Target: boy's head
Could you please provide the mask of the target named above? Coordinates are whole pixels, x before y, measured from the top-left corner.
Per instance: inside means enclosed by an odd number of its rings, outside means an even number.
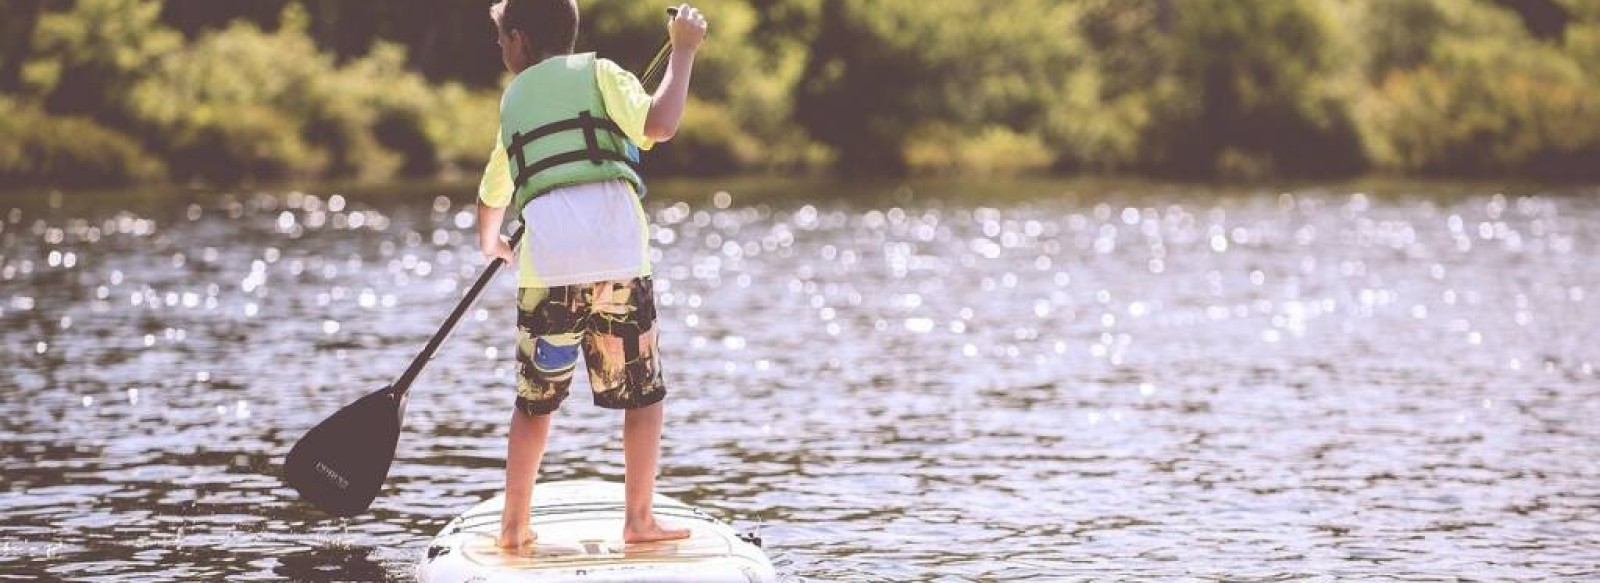
[[[510,72],[517,73],[548,57],[569,54],[574,50],[578,27],[578,11],[575,0],[500,0],[491,6],[490,15],[496,26],[504,64]]]

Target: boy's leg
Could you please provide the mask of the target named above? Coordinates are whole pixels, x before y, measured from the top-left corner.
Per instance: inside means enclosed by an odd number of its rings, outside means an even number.
[[[624,541],[630,543],[680,539],[690,536],[690,530],[670,527],[656,520],[652,513],[652,500],[658,467],[660,439],[663,422],[663,403],[659,401],[649,406],[627,410],[624,415],[625,505]]]
[[[509,439],[505,483],[505,502],[502,513],[499,545],[503,548],[519,548],[535,540],[536,536],[528,526],[532,492],[547,443],[552,414],[532,415],[519,408],[514,408]]]
[[[532,492],[546,447],[552,414],[567,395],[579,352],[580,333],[574,332],[582,327],[583,317],[574,308],[576,297],[575,290],[565,287],[552,288],[520,288],[518,295],[518,322],[517,345],[518,385],[508,444],[505,500],[501,520],[501,532],[498,542],[502,548],[518,548],[536,538],[528,527]]]
[[[688,538],[689,530],[671,528],[657,521],[652,514],[652,499],[659,459],[665,389],[659,361],[655,308],[651,278],[645,277],[627,281],[603,282],[591,286],[590,318],[584,340],[584,353],[597,406],[624,410],[624,446],[626,489],[624,540],[630,543]]]

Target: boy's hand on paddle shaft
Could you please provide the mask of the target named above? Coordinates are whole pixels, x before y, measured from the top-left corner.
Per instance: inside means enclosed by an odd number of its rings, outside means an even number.
[[[707,21],[699,10],[687,4],[678,5],[676,14],[668,20],[668,30],[674,52],[693,52],[698,50],[705,37],[707,29]]]
[[[480,249],[484,257],[489,260],[501,259],[510,264],[515,264],[515,253],[508,240],[497,235],[490,240],[481,241]]]

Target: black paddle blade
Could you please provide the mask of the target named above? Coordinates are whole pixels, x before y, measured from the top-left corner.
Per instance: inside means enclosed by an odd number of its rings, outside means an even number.
[[[376,497],[384,482],[394,456],[398,439],[404,398],[390,386],[370,394],[343,408],[306,433],[291,450],[284,461],[284,479],[305,499],[326,513],[340,517],[349,517],[364,512]]]

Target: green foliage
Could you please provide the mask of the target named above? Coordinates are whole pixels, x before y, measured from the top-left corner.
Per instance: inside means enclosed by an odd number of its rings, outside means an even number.
[[[81,114],[115,122],[122,96],[159,58],[181,47],[182,37],[158,24],[161,4],[153,0],[77,0],[68,11],[46,13],[40,17],[34,36],[34,58],[24,65],[22,71],[28,94],[45,97],[46,106],[53,113]]]
[[[913,0],[885,0],[868,3],[825,0],[819,12],[819,28],[801,84],[795,117],[813,136],[837,150],[845,170],[872,174],[902,169],[939,170],[973,165],[973,169],[1026,168],[1042,166],[1031,148],[1028,155],[1009,161],[995,154],[977,158],[950,154],[977,149],[992,153],[1017,151],[1010,136],[1030,136],[1051,163],[1081,158],[1100,147],[1101,133],[1078,130],[1072,120],[1090,117],[1098,105],[1095,72],[1087,68],[1088,48],[1079,37],[1062,33],[1075,27],[1080,11],[1075,5],[1039,0],[1008,2],[1003,10],[984,3],[930,3]],[[978,135],[945,149],[919,143],[920,136]]]
[[[324,108],[317,89],[326,83],[333,64],[308,39],[288,29],[270,35],[247,23],[236,23],[222,31],[205,35],[190,45],[159,60],[153,70],[135,84],[124,105],[128,115],[168,158],[179,177],[198,177],[223,181],[315,174],[327,167],[330,155],[323,145],[304,139],[310,117]],[[353,151],[356,144],[343,144],[342,153]]]
[[[1330,12],[1319,3],[1272,0],[1190,0],[1178,14],[1171,41],[1174,48],[1171,76],[1178,88],[1152,104],[1153,123],[1145,146],[1152,166],[1191,176],[1260,172],[1305,175],[1343,174],[1359,170],[1363,162],[1360,138],[1348,108],[1351,70],[1337,57],[1348,46]]]
[[[288,4],[275,31],[267,32],[252,22],[238,21],[184,43],[182,37],[159,22],[162,3],[150,0],[79,0],[66,11],[46,13],[39,18],[30,59],[20,69],[25,94],[52,114],[84,115],[143,137],[149,149],[166,161],[176,179],[200,178],[225,182],[298,176],[357,176],[380,179],[399,171],[422,174],[459,164],[482,164],[495,123],[495,97],[492,89],[469,90],[456,83],[431,84],[408,68],[405,47],[379,42],[366,54],[340,66],[307,36],[308,18],[298,4]],[[42,159],[28,168],[61,168]],[[73,128],[89,122],[72,117]],[[135,180],[135,172],[113,173]]]
[[[1519,33],[1521,24],[1509,13],[1489,7],[1451,2],[1447,14],[1433,22],[1426,58],[1379,63],[1370,69],[1380,77],[1371,93],[1360,104],[1364,124],[1376,129],[1371,156],[1382,166],[1410,172],[1481,175],[1520,173],[1554,176],[1593,175],[1600,160],[1600,97],[1593,73],[1559,47]],[[1443,0],[1409,2],[1438,12],[1445,8]],[[1588,27],[1572,32],[1580,48]]]
[[[1022,133],[1000,126],[988,126],[975,133],[968,133],[949,126],[925,126],[909,140],[904,150],[905,160],[910,167],[930,172],[957,171],[980,175],[1009,174],[1045,168],[1056,161],[1056,155],[1038,135]]]
[[[718,104],[691,99],[680,125],[681,129],[669,145],[661,145],[644,156],[646,174],[650,175],[660,171],[695,174],[709,174],[726,173],[753,166],[762,161],[762,144],[741,129],[728,109]]]
[[[1333,176],[1370,169],[1411,173],[1600,177],[1600,3],[1589,0],[1016,0],[1000,3],[911,0],[703,0],[713,27],[695,68],[693,96],[678,136],[646,157],[651,175],[800,169],[829,165],[852,173],[1002,173],[1089,170],[1198,177]],[[423,175],[480,168],[490,149],[503,82],[485,8],[414,0],[354,3],[273,0],[238,7],[204,0],[0,0],[0,105],[0,180],[33,182],[134,181],[162,177],[230,181],[295,177]],[[661,5],[628,0],[586,0],[579,43],[637,72],[650,59],[664,34]]]
[[[21,75],[22,67],[32,50],[32,34],[37,25],[43,9],[42,0],[0,0],[0,14],[5,14],[5,18],[0,20],[0,93],[13,93],[21,88]]]
[[[0,95],[0,135],[6,138],[0,140],[0,184],[13,185],[52,183],[71,185],[102,185],[157,180],[165,176],[164,164],[145,153],[135,140],[123,134],[104,128],[88,119],[68,116],[49,116],[33,107],[18,105]]]

